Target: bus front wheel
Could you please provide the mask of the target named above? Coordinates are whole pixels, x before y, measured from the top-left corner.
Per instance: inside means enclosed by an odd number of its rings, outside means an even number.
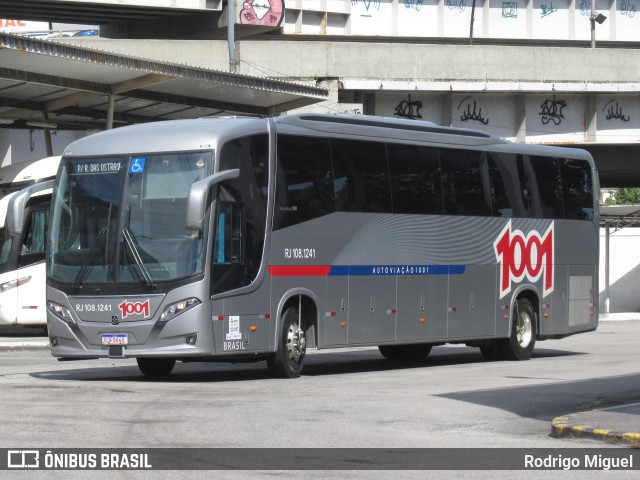
[[[145,376],[160,377],[168,376],[174,368],[176,362],[175,359],[165,358],[137,358],[138,367]]]
[[[282,328],[276,352],[270,355],[267,359],[268,368],[272,375],[281,378],[294,378],[299,377],[302,372],[306,350],[305,325],[304,320],[299,314],[298,308],[289,306],[282,316]]]
[[[535,347],[536,337],[536,313],[530,301],[524,297],[517,300],[515,311],[512,316],[513,320],[510,338],[498,340],[498,344],[503,357],[510,360],[528,360],[531,356]]]

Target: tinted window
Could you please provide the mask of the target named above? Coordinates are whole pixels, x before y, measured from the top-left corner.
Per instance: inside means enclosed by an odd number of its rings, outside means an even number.
[[[516,159],[516,155],[512,154],[494,153],[488,153],[487,158],[490,183],[490,196],[493,216],[504,217],[517,217],[522,216],[523,211]]]
[[[48,210],[33,210],[29,218],[26,228],[21,249],[21,253],[26,254],[45,253],[45,239],[48,220]]]
[[[386,213],[392,213],[390,186],[385,144],[377,142],[370,142],[333,139],[332,144],[332,149],[335,177],[336,207],[340,211]]]
[[[452,215],[492,216],[490,200],[488,171],[486,165],[486,157],[484,152],[449,149],[440,149],[440,159],[442,174],[445,214]]]
[[[561,163],[565,209],[565,218],[572,219],[592,220],[594,215],[593,204],[593,192],[592,175],[590,165],[585,161],[573,159],[563,159]]]
[[[438,152],[436,148],[410,145],[387,144],[394,213],[421,214],[442,214],[443,208]]]
[[[274,229],[282,228],[320,217],[335,211],[335,199],[331,164],[330,145],[328,139],[281,135],[278,139],[278,159],[276,185],[276,202],[274,214]]]
[[[8,234],[8,229],[4,227],[0,227],[0,266],[8,262],[10,258],[11,251],[13,243],[13,238]]]
[[[530,156],[529,159],[533,173],[533,178],[531,178],[531,187],[536,200],[533,216],[537,218],[564,218],[564,207],[562,187],[562,178],[560,172],[560,162],[558,158]]]

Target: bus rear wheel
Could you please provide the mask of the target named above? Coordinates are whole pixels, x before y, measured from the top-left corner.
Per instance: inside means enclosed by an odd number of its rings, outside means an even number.
[[[378,347],[381,354],[388,360],[404,362],[421,361],[427,358],[431,350],[432,346],[428,344],[409,344],[407,345],[381,345]]]
[[[137,358],[138,367],[145,376],[158,377],[166,377],[171,373],[176,363],[175,359],[165,358]]]
[[[512,322],[511,334],[509,338],[498,340],[498,346],[503,358],[511,360],[528,360],[531,356],[535,347],[537,319],[535,311],[530,301],[525,298],[519,298],[516,303],[516,307],[512,317]]]
[[[296,378],[300,376],[302,371],[306,352],[305,323],[303,318],[299,314],[298,308],[289,306],[282,316],[282,328],[276,352],[270,355],[267,359],[267,363],[269,370],[273,376],[283,378]]]

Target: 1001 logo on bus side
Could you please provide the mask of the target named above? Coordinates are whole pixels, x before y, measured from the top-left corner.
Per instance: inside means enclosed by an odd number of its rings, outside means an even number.
[[[494,243],[494,249],[497,260],[501,267],[500,272],[500,298],[506,296],[511,290],[512,283],[520,283],[525,277],[532,282],[536,282],[543,276],[543,296],[546,296],[553,291],[554,267],[554,223],[552,222],[543,235],[534,230],[525,235],[521,230],[512,230],[510,220]]]

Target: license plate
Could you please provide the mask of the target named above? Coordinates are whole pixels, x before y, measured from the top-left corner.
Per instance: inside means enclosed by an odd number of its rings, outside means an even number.
[[[128,345],[128,334],[124,333],[119,333],[117,334],[103,334],[101,338],[102,345]]]

